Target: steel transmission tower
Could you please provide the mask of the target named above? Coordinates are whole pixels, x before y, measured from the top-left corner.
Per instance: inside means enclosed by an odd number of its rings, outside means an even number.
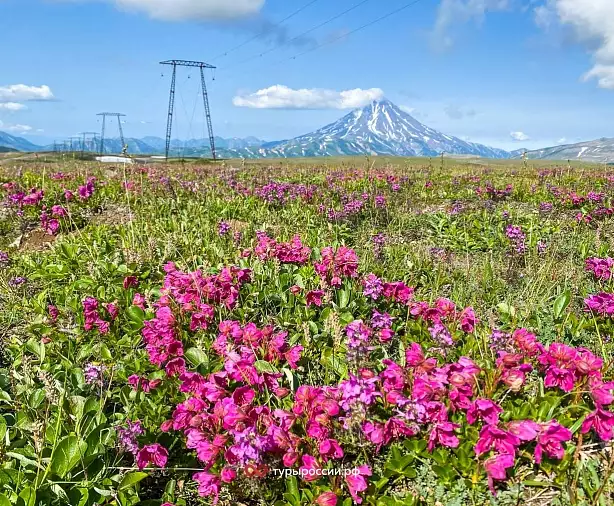
[[[169,97],[169,103],[166,138],[166,158],[168,159],[169,155],[171,140],[174,109],[177,66],[188,67],[195,67],[200,69],[201,83],[204,106],[212,155],[213,160],[217,160],[214,135],[207,89],[206,85],[204,68],[215,69],[216,67],[204,62],[180,60],[171,60],[161,62],[159,64],[173,66],[170,92]]]
[[[105,130],[106,128],[106,118],[110,116],[111,117],[116,117],[118,125],[122,150],[124,149],[125,143],[122,125],[121,124],[121,117],[125,117],[125,114],[108,112],[98,113],[97,117],[98,116],[102,116],[102,127],[100,145],[100,149],[99,151],[100,155],[104,155]]]
[[[82,157],[87,149],[89,153],[89,151],[95,152],[97,143],[96,142],[96,138],[97,132],[81,132],[82,137],[81,151]]]

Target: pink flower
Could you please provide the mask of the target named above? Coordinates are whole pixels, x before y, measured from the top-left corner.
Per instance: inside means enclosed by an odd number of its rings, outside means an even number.
[[[489,399],[478,399],[472,403],[471,406],[467,412],[467,422],[472,425],[480,418],[490,425],[497,425],[499,420],[499,414],[503,412],[503,409],[498,405]]]
[[[167,375],[172,377],[181,375],[185,372],[186,368],[186,364],[184,358],[178,357],[171,360],[166,364],[165,369]]]
[[[489,487],[494,496],[496,493],[493,481],[496,480],[505,480],[507,477],[506,470],[514,466],[514,456],[511,454],[498,454],[487,459],[484,463],[484,467],[488,477]]]
[[[568,441],[572,438],[572,434],[570,430],[564,427],[554,420],[541,426],[541,429],[537,437],[537,445],[535,451],[535,462],[539,465],[542,461],[542,454],[545,453],[548,457],[560,460],[564,457],[565,451],[561,443]]]
[[[119,314],[119,308],[117,304],[118,303],[105,303],[103,305],[109,314],[112,320],[115,320]]]
[[[142,294],[138,293],[136,293],[133,298],[132,305],[140,308],[144,310],[145,308],[145,298]]]
[[[319,307],[323,306],[322,305],[322,299],[324,295],[324,291],[322,290],[316,290],[314,291],[309,291],[306,296],[306,303],[308,307],[312,305]]]
[[[614,315],[614,294],[604,293],[606,292],[602,292],[595,295],[590,296],[584,300],[587,310],[592,311],[604,317],[609,317]]]
[[[139,283],[138,279],[134,276],[128,276],[124,278],[123,283],[123,288],[125,289],[134,288],[138,287]]]
[[[461,324],[461,328],[464,332],[468,333],[472,333],[478,321],[475,315],[474,311],[472,307],[467,307],[462,311],[460,316]]]
[[[414,289],[408,286],[402,282],[394,282],[392,283],[385,283],[383,289],[383,295],[388,298],[392,300],[403,304],[407,304],[412,298],[414,294]]]
[[[454,430],[460,428],[459,425],[449,422],[440,422],[434,424],[430,432],[428,442],[428,452],[432,451],[437,443],[441,444],[443,446],[451,448],[457,448],[460,442],[458,438],[454,433]]]
[[[362,428],[364,434],[367,440],[379,447],[383,444],[384,440],[384,425],[376,422],[375,423],[367,421],[363,423]]]
[[[600,407],[612,404],[614,401],[614,395],[611,393],[614,389],[614,382],[604,382],[600,379],[596,377],[591,377],[589,380],[589,390],[595,404]]]
[[[336,494],[332,492],[324,492],[315,499],[314,503],[318,506],[336,506],[338,501]]]
[[[144,469],[148,465],[152,463],[158,467],[163,468],[166,466],[168,455],[167,449],[157,443],[146,446],[139,451],[136,458],[137,465],[140,470]]]
[[[303,480],[308,482],[318,480],[321,476],[321,472],[320,474],[321,467],[313,456],[309,455],[303,455],[302,460],[302,464],[303,464],[300,468],[301,476]]]
[[[284,354],[285,358],[289,365],[291,369],[297,369],[299,360],[300,361],[303,348],[302,346],[295,346],[288,351]]]
[[[603,259],[599,258],[587,258],[585,262],[585,271],[592,272],[597,279],[605,280],[609,280],[612,276],[612,267],[614,267],[614,259],[608,257]]]
[[[380,329],[377,333],[378,340],[382,343],[387,343],[391,341],[394,336],[394,332],[393,330],[388,328],[383,328],[385,329]]]
[[[561,368],[554,366],[550,366],[547,370],[544,385],[549,388],[558,387],[565,392],[569,392],[573,391],[575,378],[573,369]]]
[[[520,439],[515,435],[510,432],[500,429],[492,425],[486,425],[480,432],[478,441],[474,448],[476,454],[479,456],[487,452],[492,449],[496,450],[497,452],[515,455],[516,449],[520,444]]]
[[[599,376],[599,373],[603,366],[603,359],[593,354],[590,350],[582,348],[578,348],[578,356],[575,362],[575,366],[577,373],[583,376],[589,376],[594,377]]]
[[[324,439],[319,445],[319,451],[322,457],[324,457],[325,462],[328,458],[339,459],[343,458],[344,453],[341,447],[337,441],[333,439]]]
[[[362,504],[362,498],[358,494],[367,490],[368,484],[364,476],[371,476],[372,474],[371,470],[366,464],[354,469],[353,472],[345,477],[346,483],[353,500],[357,504]]]
[[[199,484],[198,490],[200,497],[213,497],[212,505],[216,505],[219,501],[219,494],[221,485],[221,481],[219,477],[209,472],[201,472],[193,475],[193,479]]]
[[[513,332],[512,337],[517,347],[528,356],[532,357],[544,351],[543,345],[537,341],[536,335],[523,328],[519,328]]]
[[[537,436],[541,430],[541,425],[531,420],[517,420],[509,423],[507,427],[510,433],[511,433],[518,437],[520,440],[525,442],[534,440]]]
[[[405,353],[407,366],[414,369],[416,374],[428,373],[437,367],[437,362],[435,358],[426,359],[421,346],[413,341]]]
[[[226,483],[230,483],[234,481],[236,479],[237,475],[236,471],[233,469],[228,467],[224,467],[226,468],[223,468],[220,475],[221,479],[222,482]]]
[[[51,305],[48,305],[48,313],[50,318],[52,322],[56,322],[59,316],[59,312],[58,308],[54,305],[49,304]]]
[[[528,367],[521,367],[509,369],[504,370],[501,376],[501,381],[508,386],[511,390],[516,392],[520,390],[526,381],[526,368],[528,371],[533,370],[531,364],[527,364]]]
[[[608,441],[614,439],[614,414],[599,407],[595,411],[589,414],[585,419],[580,430],[583,434],[588,433],[592,428],[596,433],[603,441]]]

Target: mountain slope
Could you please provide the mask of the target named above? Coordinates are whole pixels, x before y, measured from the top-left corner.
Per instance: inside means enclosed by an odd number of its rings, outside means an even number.
[[[21,137],[13,136],[5,132],[0,131],[0,146],[18,151],[38,151],[42,148]]]
[[[216,136],[217,154],[223,158],[254,158],[305,157],[357,155],[421,156],[439,156],[442,152],[449,155],[467,155],[491,158],[511,158],[511,154],[503,150],[465,141],[439,132],[424,125],[389,101],[384,100],[373,102],[364,108],[354,110],[339,120],[311,133],[289,140],[266,142],[253,137],[224,139]],[[173,139],[171,143],[171,156],[211,156],[208,139],[193,139],[184,141]],[[142,139],[126,138],[129,154],[163,154],[165,150],[165,139],[150,136]],[[53,146],[42,148],[22,139],[22,143],[13,140],[4,144],[0,136],[0,144],[24,151],[52,150]],[[123,150],[118,138],[105,139],[105,154],[119,153]]]
[[[448,154],[474,155],[493,158],[509,158],[510,154],[503,150],[465,141],[439,132],[424,125],[389,101],[383,100],[373,102],[364,108],[355,110],[339,120],[316,131],[296,138],[270,148],[268,156],[324,156],[369,154],[403,156],[437,156],[444,152]]]
[[[575,160],[580,160],[596,162],[605,162],[609,160],[614,160],[614,138],[602,138],[597,140],[557,146],[527,152],[527,157],[531,159]]]

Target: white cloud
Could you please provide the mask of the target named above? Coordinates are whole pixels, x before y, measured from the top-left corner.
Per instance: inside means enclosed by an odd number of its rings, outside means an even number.
[[[558,138],[557,143],[558,145],[562,145],[567,143],[567,139],[564,137],[559,139]]]
[[[54,96],[48,85],[36,86],[30,86],[22,84],[15,84],[17,85],[0,86],[0,102],[7,102],[52,100]]]
[[[436,21],[431,35],[435,45],[440,48],[450,47],[453,43],[453,32],[458,25],[472,21],[480,22],[488,12],[516,9],[533,9],[535,23],[543,29],[548,30],[556,26],[566,26],[572,29],[578,41],[584,43],[593,57],[593,66],[582,76],[585,81],[596,80],[599,87],[614,90],[614,0],[441,0],[438,8]]]
[[[29,133],[34,129],[30,126],[26,125],[17,124],[15,125],[9,125],[3,126],[4,130],[8,131],[9,132],[20,134],[25,134]]]
[[[0,103],[0,110],[4,110],[12,112],[15,112],[21,110],[26,109],[26,106],[24,104],[13,102]]]
[[[530,137],[526,134],[525,133],[520,131],[515,131],[517,132],[510,132],[510,136],[513,140],[518,142],[522,142],[530,140]]]
[[[170,21],[197,20],[219,20],[243,17],[258,13],[264,5],[265,0],[96,0],[112,3],[120,9],[128,11],[142,12],[153,18]],[[57,0],[61,1],[88,1],[86,0]]]
[[[283,85],[275,85],[250,94],[238,95],[233,98],[233,104],[238,107],[244,107],[260,109],[350,109],[362,107],[374,100],[378,100],[384,98],[384,92],[378,88],[340,91],[321,89],[292,89]]]
[[[573,28],[579,40],[590,43],[591,47],[595,48],[593,53],[594,65],[584,76],[585,80],[596,79],[600,88],[614,89],[614,2],[610,0],[548,0],[544,8],[557,15],[560,22]]]
[[[471,21],[481,22],[488,11],[498,11],[510,8],[510,0],[442,0],[437,11],[437,16],[434,28],[431,35],[433,44],[440,49],[446,49],[453,45],[453,36],[451,32],[455,26]]]

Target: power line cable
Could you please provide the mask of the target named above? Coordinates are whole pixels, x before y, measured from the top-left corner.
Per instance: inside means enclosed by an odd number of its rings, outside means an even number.
[[[356,4],[315,26],[285,42],[272,48],[234,64],[223,67],[219,70],[224,70],[238,66],[264,56],[286,45],[298,40],[303,37],[327,25],[369,2],[371,0],[362,0]]]
[[[356,33],[374,25],[395,15],[419,3],[424,0],[414,0],[388,13],[365,24],[339,36],[328,40],[318,45],[303,52],[286,59],[281,60],[278,62],[274,63],[274,65],[287,61],[296,59],[304,55],[317,50],[327,45],[329,45],[346,38]]]
[[[267,30],[263,30],[252,37],[248,39],[236,46],[211,59],[214,60],[224,57],[233,52],[245,46],[254,41],[267,34],[268,32]],[[278,26],[282,24],[296,16],[320,0],[312,0],[305,5],[292,13],[278,22],[277,23]]]

